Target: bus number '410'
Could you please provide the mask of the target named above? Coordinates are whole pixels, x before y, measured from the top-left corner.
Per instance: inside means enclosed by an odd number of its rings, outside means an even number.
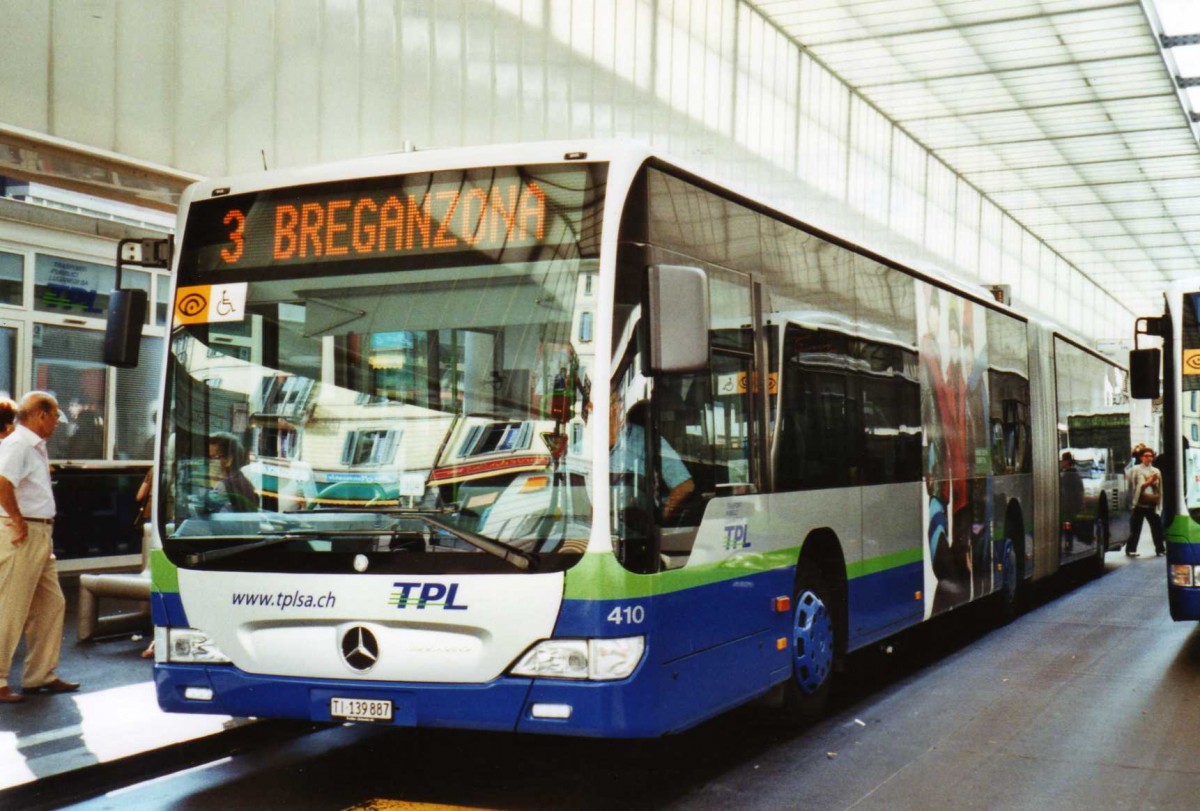
[[[644,622],[645,616],[644,607],[640,605],[622,606],[614,607],[607,616],[607,621],[618,625],[625,624],[640,624]]]

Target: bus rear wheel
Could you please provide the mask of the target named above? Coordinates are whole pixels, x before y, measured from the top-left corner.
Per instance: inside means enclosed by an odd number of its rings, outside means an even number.
[[[796,583],[791,634],[792,676],[785,685],[783,708],[787,721],[794,724],[806,724],[820,716],[828,702],[835,667],[836,651],[836,608],[831,601],[833,592],[820,570],[802,564]]]
[[[997,603],[996,622],[999,626],[1006,624],[1016,617],[1020,609],[1019,601],[1021,582],[1021,574],[1018,564],[1016,547],[1012,539],[1008,538],[1004,542],[1001,554],[1001,579],[996,599]]]
[[[1097,546],[1096,555],[1093,565],[1093,572],[1096,577],[1102,576],[1105,572],[1105,555],[1108,550],[1111,531],[1107,508],[1102,504],[1099,509],[1093,525],[1093,537]]]

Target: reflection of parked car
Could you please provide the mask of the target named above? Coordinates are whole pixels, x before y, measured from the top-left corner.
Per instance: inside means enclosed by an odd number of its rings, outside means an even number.
[[[1108,448],[1089,447],[1077,448],[1071,447],[1059,452],[1071,452],[1083,485],[1083,505],[1078,519],[1086,524],[1079,536],[1089,542],[1098,531],[1105,540],[1109,548],[1113,548],[1111,523],[1114,517],[1123,513],[1121,502],[1124,486],[1123,471],[1112,471]]]
[[[555,473],[549,470],[538,472],[524,472],[464,483],[457,491],[465,512],[477,516],[475,531],[530,551],[582,553],[586,546],[591,517],[591,505],[584,474],[575,472]]]
[[[396,503],[399,497],[397,485],[393,484],[386,485],[370,482],[360,482],[342,481],[328,484],[319,489],[317,496],[309,509],[330,509],[373,506],[389,502]]]

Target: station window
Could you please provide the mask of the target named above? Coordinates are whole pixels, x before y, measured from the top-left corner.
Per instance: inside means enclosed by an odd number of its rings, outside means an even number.
[[[35,258],[35,294],[34,309],[38,311],[91,318],[105,318],[109,291],[115,287],[115,268],[95,263],[42,254],[37,254]]]
[[[48,443],[48,451],[51,459],[89,460],[106,458],[104,409],[106,400],[107,366],[102,362],[103,332],[39,324],[35,324],[33,342],[33,387],[54,394],[66,423],[60,424]]]
[[[111,421],[115,427],[115,457],[124,460],[151,461],[154,457],[159,398],[159,384],[161,380],[164,338],[144,336],[139,351],[139,363],[137,367],[117,370],[114,410]]]
[[[155,319],[154,323],[159,326],[166,325],[168,316],[170,300],[170,283],[167,277],[160,275],[157,281],[156,306],[155,309]]]
[[[18,346],[16,328],[4,327],[0,329],[0,396],[13,398],[17,390]]]
[[[19,306],[23,306],[23,266],[24,260],[22,255],[0,252],[0,304]]]

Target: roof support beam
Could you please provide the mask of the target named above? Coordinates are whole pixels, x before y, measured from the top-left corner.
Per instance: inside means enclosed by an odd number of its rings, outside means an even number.
[[[1177,47],[1200,44],[1200,34],[1176,35],[1159,34],[1160,42],[1163,48],[1166,49]]]

